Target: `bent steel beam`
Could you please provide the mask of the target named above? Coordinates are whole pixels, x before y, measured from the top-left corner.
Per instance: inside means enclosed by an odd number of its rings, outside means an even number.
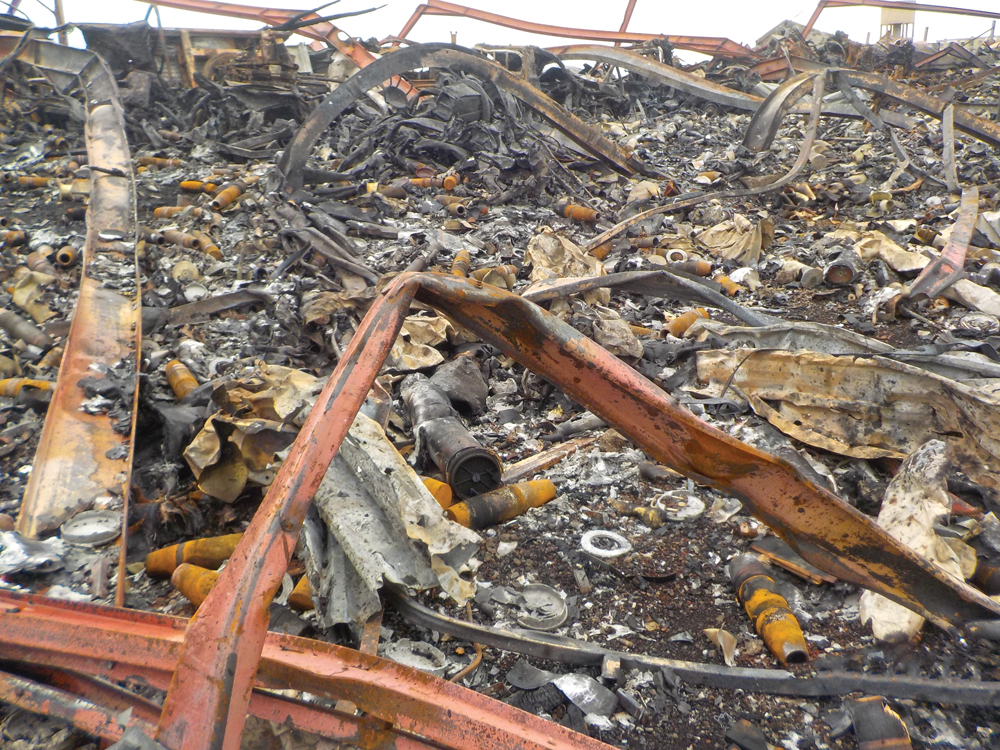
[[[357,72],[324,99],[308,117],[285,150],[277,166],[283,177],[286,195],[290,195],[303,186],[302,171],[316,141],[324,130],[360,96],[386,77],[417,68],[431,66],[452,68],[471,73],[508,91],[544,117],[575,142],[619,172],[630,175],[636,172],[650,173],[649,169],[620,149],[597,129],[587,124],[532,86],[500,66],[464,48],[443,44],[413,45],[392,52],[370,66]]]
[[[431,306],[535,372],[545,376],[569,396],[615,426],[656,459],[706,485],[735,496],[812,564],[842,579],[874,590],[950,630],[965,621],[1000,618],[1000,604],[948,575],[887,534],[868,517],[802,476],[789,463],[753,448],[702,422],[660,389],[585,336],[536,305],[506,291],[464,279],[413,273],[398,277],[370,309],[313,408],[287,458],[215,588],[190,623],[166,701],[158,737],[172,748],[237,747],[260,655],[265,644],[269,604],[295,546],[304,513],[397,336],[413,300]]]
[[[743,142],[746,147],[755,150],[768,149],[776,134],[781,121],[792,105],[806,93],[805,82],[820,74],[816,72],[806,72],[789,79],[774,90],[752,119]],[[875,92],[940,119],[950,103],[911,87],[878,75],[849,69],[828,68],[827,73],[836,76],[837,80],[850,86]],[[954,123],[956,128],[994,147],[1000,146],[1000,124],[976,116],[957,108],[954,112]]]
[[[296,33],[329,44],[355,62],[359,67],[363,68],[375,61],[377,57],[349,36],[346,41],[341,38],[341,30],[312,11],[246,6],[239,4],[206,0],[158,0],[155,5],[189,11],[258,21],[271,26],[280,26],[293,21],[309,24],[296,27]],[[406,81],[397,77],[387,80],[388,84],[399,88],[409,97],[416,97],[417,91]]]
[[[130,480],[141,328],[138,270],[135,258],[136,208],[129,150],[125,134],[123,114],[112,73],[96,54],[34,39],[26,45],[17,58],[43,71],[56,89],[66,94],[82,80],[86,97],[85,138],[91,174],[91,188],[79,294],[53,396],[48,410],[19,515],[18,528],[23,535],[34,537],[53,531],[76,512],[98,505],[126,511]],[[117,415],[85,413],[82,405],[88,397],[80,381],[97,377],[112,378],[119,384]]]
[[[593,60],[615,66],[619,66],[634,72],[648,76],[663,84],[721,105],[743,110],[756,111],[765,100],[761,97],[744,93],[721,85],[643,56],[636,53],[618,48],[595,45],[572,45],[564,47],[550,48],[548,49],[563,60]]]
[[[460,5],[442,0],[428,0],[427,4],[419,5],[396,38],[405,39],[423,14],[470,18],[521,31],[557,37],[595,41],[643,43],[663,39],[677,48],[726,59],[739,59],[758,60],[761,56],[750,48],[725,38],[654,34],[619,31],[607,31],[572,28],[530,22]]]

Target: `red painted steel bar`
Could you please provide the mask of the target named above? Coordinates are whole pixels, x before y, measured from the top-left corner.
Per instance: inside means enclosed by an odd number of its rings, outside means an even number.
[[[660,39],[665,40],[677,48],[730,59],[745,59],[760,60],[760,55],[750,48],[725,38],[654,34],[619,31],[590,30],[535,23],[509,17],[440,0],[428,0],[427,4],[419,5],[396,38],[406,38],[422,15],[439,15],[470,18],[522,31],[557,37],[591,40],[591,41],[643,43]]]

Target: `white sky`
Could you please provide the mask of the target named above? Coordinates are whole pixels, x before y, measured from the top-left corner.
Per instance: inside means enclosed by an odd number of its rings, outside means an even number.
[[[724,36],[751,46],[758,37],[786,18],[805,24],[815,7],[815,0],[701,0],[697,2],[669,0],[638,0],[629,29],[640,32],[706,36]],[[501,3],[484,0],[454,0],[465,5],[543,23],[593,29],[618,30],[627,0],[507,0]],[[449,42],[451,31],[458,31],[458,43],[470,47],[478,43],[551,45],[567,42],[471,20],[425,15],[408,37],[417,42]],[[418,4],[417,0],[342,0],[322,14],[360,10],[384,3],[385,7],[370,14],[344,19],[337,25],[356,37],[383,37],[399,32]],[[132,0],[63,0],[68,22],[125,23],[143,19],[150,3]],[[923,40],[925,27],[929,27],[929,40],[968,37],[990,32],[991,22],[986,19],[917,12],[915,38]],[[828,32],[842,30],[861,43],[870,32],[873,42],[879,32],[880,10],[873,8],[825,9],[816,27]],[[160,8],[163,25],[167,27],[260,29],[260,23]],[[38,25],[53,25],[52,14],[41,5],[51,7],[51,0],[22,0],[21,7]],[[245,5],[304,9],[316,6],[323,0],[241,0]],[[1000,10],[998,0],[951,0],[952,5],[981,10]]]

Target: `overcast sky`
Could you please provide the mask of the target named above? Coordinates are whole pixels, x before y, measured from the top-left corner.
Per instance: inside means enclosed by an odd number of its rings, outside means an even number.
[[[746,0],[683,0],[638,0],[629,29],[638,32],[727,37],[751,46],[762,34],[786,18],[805,24],[816,4],[815,0],[750,1]],[[540,23],[617,31],[627,0],[507,0],[502,3],[486,0],[454,0],[466,5]],[[458,31],[458,43],[471,47],[477,43],[554,45],[562,41],[495,26],[470,19],[424,16],[408,38],[420,42],[447,42],[451,31]],[[124,23],[144,19],[150,3],[131,0],[63,0],[68,22]],[[398,33],[419,3],[415,0],[382,0],[386,6],[366,15],[343,19],[338,25],[354,36],[381,38]],[[929,40],[968,37],[990,32],[991,22],[986,19],[918,12],[916,19],[916,39],[923,39],[925,28],[929,28]],[[872,8],[825,9],[816,27],[826,31],[845,30],[853,39],[864,42],[870,32],[873,42],[879,32],[880,10]],[[161,8],[160,14],[164,27],[260,29],[257,23]],[[51,0],[22,0],[21,7],[38,25],[52,25]],[[300,8],[315,7],[322,0],[242,0],[245,5]],[[377,0],[342,0],[323,14],[361,10],[382,4]],[[960,7],[987,10],[1000,10],[998,0],[961,0]]]

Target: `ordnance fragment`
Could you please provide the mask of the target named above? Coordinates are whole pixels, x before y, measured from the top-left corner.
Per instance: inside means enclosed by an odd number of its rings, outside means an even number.
[[[139,230],[140,237],[147,242],[158,246],[166,243],[166,239],[162,233],[153,230],[148,227],[140,225]]]
[[[220,573],[215,570],[211,570],[187,563],[181,563],[172,573],[170,581],[174,588],[181,592],[197,609],[206,599],[218,580]]]
[[[473,497],[452,505],[445,510],[446,515],[453,521],[465,527],[477,530],[508,521],[521,515],[531,508],[541,506],[556,497],[556,486],[549,480],[535,480],[507,486]]]
[[[183,167],[183,162],[178,159],[168,159],[164,158],[143,156],[136,159],[139,165],[148,167],[165,168]]]
[[[217,260],[222,260],[222,252],[209,235],[203,232],[195,230],[191,233],[201,244],[200,248],[203,252]]]
[[[657,238],[649,236],[643,236],[641,237],[632,238],[630,242],[630,246],[635,249],[651,249],[657,246]]]
[[[197,388],[199,384],[190,370],[184,363],[176,359],[166,363],[164,370],[168,381],[178,400],[181,400]]]
[[[729,296],[735,296],[741,288],[740,285],[733,281],[726,274],[717,274],[713,279],[716,283],[720,284]]]
[[[792,259],[786,259],[782,261],[781,268],[777,273],[775,279],[780,284],[786,284],[794,282],[800,283],[803,288],[815,288],[824,280],[824,272],[819,269]]]
[[[401,393],[420,450],[426,450],[427,454],[443,474],[447,483],[458,497],[466,498],[498,488],[501,484],[502,466],[495,454],[481,445],[468,431],[445,394],[421,374],[412,374],[404,380],[401,387]]]
[[[248,179],[244,180],[236,180],[226,184],[216,192],[214,197],[210,204],[211,208],[216,211],[222,211],[238,199],[252,182]]]
[[[667,332],[676,337],[680,337],[700,318],[709,318],[709,314],[707,310],[703,308],[697,308],[697,309],[686,312],[674,318],[663,327]]]
[[[243,534],[237,533],[217,537],[198,539],[166,547],[149,553],[145,560],[146,573],[152,577],[163,578],[170,577],[178,567],[185,563],[201,568],[217,569],[232,555]]]
[[[162,233],[167,242],[187,248],[196,250],[201,249],[202,245],[201,241],[196,237],[187,233],[175,230],[164,230]]]
[[[465,217],[468,212],[466,207],[464,204],[456,202],[447,205],[448,213],[453,216],[461,217]]]
[[[311,596],[311,586],[307,575],[303,575],[294,587],[287,600],[287,604],[291,609],[302,612],[313,610],[315,606]]]
[[[651,529],[655,530],[660,528],[667,523],[671,519],[666,511],[657,507],[639,505],[630,503],[613,498],[609,498],[608,502],[613,508],[623,515],[638,518]]]
[[[454,502],[454,495],[450,486],[445,483],[429,477],[421,477],[421,481],[442,508],[445,509],[449,508]]]
[[[738,598],[765,644],[783,665],[803,663],[809,661],[808,650],[800,627],[786,600],[777,591],[775,582],[760,559],[751,554],[741,554],[729,560],[730,576]]]
[[[420,177],[410,178],[410,184],[417,187],[430,188],[442,188],[446,190],[453,190],[459,183],[458,178],[452,174],[445,177],[432,177],[434,178]]]
[[[153,209],[153,217],[162,219],[169,218],[183,211],[186,207],[184,206],[161,206]]]
[[[592,222],[597,221],[599,217],[599,213],[595,210],[591,208],[571,203],[568,199],[563,199],[555,204],[553,208],[560,216],[577,221],[586,222]]]
[[[459,203],[463,203],[469,199],[459,196],[444,194],[435,195],[435,200],[444,206],[448,206]]]
[[[49,256],[53,253],[53,247],[44,244],[39,246],[31,252],[25,258],[25,262],[29,269],[33,271],[38,271],[53,276],[58,276],[58,272],[49,260]]]
[[[218,185],[212,182],[193,180],[186,180],[181,182],[179,186],[182,191],[189,192],[196,192],[213,193],[218,189]]]
[[[681,262],[669,262],[667,266],[668,270],[673,271],[678,271],[702,277],[707,277],[711,275],[712,269],[712,264],[710,261],[689,259]]]
[[[26,233],[22,230],[8,230],[6,231],[0,232],[0,241],[5,246],[15,246],[25,244],[27,238]]]
[[[51,391],[55,384],[50,381],[25,378],[8,378],[6,379],[0,379],[0,396],[13,398],[17,396],[24,387],[45,391]]]
[[[668,265],[677,264],[683,264],[689,261],[689,258],[687,252],[679,248],[664,248],[661,252],[657,253],[662,255],[667,261]],[[709,271],[697,275],[709,276],[710,272],[711,264],[709,262]]]
[[[455,276],[464,277],[468,276],[470,261],[470,256],[469,251],[463,248],[457,252],[451,267],[451,274]]]
[[[69,267],[73,265],[77,262],[79,255],[79,251],[73,245],[65,245],[58,250],[56,254],[56,260],[59,265],[63,267]]]
[[[47,334],[32,323],[9,310],[0,310],[0,327],[6,331],[11,338],[23,340],[27,344],[41,348],[48,348],[54,344],[53,339]]]
[[[828,284],[837,285],[848,285],[854,282],[858,276],[862,263],[859,253],[854,247],[845,247],[826,267],[824,271],[824,279]]]
[[[12,187],[15,186],[22,189],[34,189],[47,187],[51,182],[51,178],[35,176],[18,176],[6,171],[2,176],[2,182]]]

